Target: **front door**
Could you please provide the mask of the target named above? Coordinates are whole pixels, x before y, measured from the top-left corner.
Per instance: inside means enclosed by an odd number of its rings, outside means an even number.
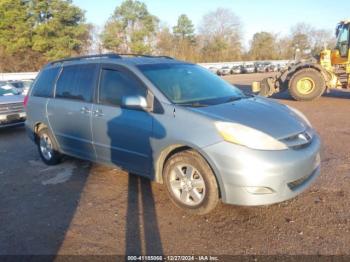
[[[98,160],[104,162],[113,164],[142,175],[148,175],[152,162],[152,153],[151,146],[152,124],[153,118],[151,113],[145,111],[125,109],[120,107],[123,96],[141,96],[146,97],[147,93],[147,89],[135,76],[125,69],[115,66],[102,66],[100,76],[100,80],[97,103],[93,105],[92,113],[92,120],[93,140]]]

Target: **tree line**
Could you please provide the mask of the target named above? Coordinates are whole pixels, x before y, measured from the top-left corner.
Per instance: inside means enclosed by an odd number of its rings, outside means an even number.
[[[292,59],[296,49],[317,54],[326,45],[332,46],[334,41],[332,32],[313,28],[309,25],[300,23],[291,28],[289,35],[281,37],[271,32],[259,32],[255,34],[250,42],[248,50],[244,48],[242,33],[242,25],[239,17],[229,9],[219,8],[204,15],[197,29],[186,14],[179,15],[176,25],[169,26],[161,22],[155,15],[151,14],[143,2],[136,0],[125,0],[117,7],[100,32],[96,32],[94,25],[87,23],[84,11],[73,4],[71,0],[0,0],[0,72],[33,71],[37,70],[45,63],[51,60],[95,52],[99,53],[108,52],[144,54],[166,55],[193,62],[210,62],[250,60]]]

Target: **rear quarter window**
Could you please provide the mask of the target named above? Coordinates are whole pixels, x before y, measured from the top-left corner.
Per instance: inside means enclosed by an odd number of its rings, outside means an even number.
[[[56,80],[61,68],[60,67],[56,67],[56,68],[45,69],[45,70],[41,72],[38,78],[33,87],[33,89],[31,93],[32,96],[49,98],[54,96],[53,95],[53,90],[55,83]]]

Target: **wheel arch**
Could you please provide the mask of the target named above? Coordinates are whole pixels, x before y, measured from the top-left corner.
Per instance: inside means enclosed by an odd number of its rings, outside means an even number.
[[[57,146],[60,152],[61,150],[60,146],[55,135],[52,131],[49,124],[48,124],[44,122],[36,122],[33,127],[34,137],[35,144],[36,143],[38,143],[38,135],[41,130],[47,128],[51,134],[53,139]]]
[[[34,137],[36,144],[38,141],[38,135],[41,130],[45,128],[49,128],[48,127],[45,123],[41,122],[36,122],[34,125],[33,129],[34,133]]]
[[[166,163],[169,158],[178,153],[189,150],[192,150],[199,154],[208,164],[209,166],[212,170],[218,185],[219,195],[220,199],[224,194],[224,186],[222,180],[221,180],[219,175],[218,170],[214,164],[206,154],[199,148],[197,148],[191,145],[181,144],[175,144],[169,146],[162,150],[162,151],[156,161],[155,160],[154,169],[155,181],[158,183],[163,183],[163,171]]]

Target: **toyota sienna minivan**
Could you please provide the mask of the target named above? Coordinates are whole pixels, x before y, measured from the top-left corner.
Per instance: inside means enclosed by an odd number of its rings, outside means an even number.
[[[107,54],[66,59],[50,63],[42,69],[25,100],[27,115],[26,127],[31,138],[36,144],[42,160],[49,165],[58,164],[64,155],[119,167],[131,173],[143,176],[157,182],[165,184],[171,200],[178,206],[196,214],[205,214],[212,210],[220,200],[229,204],[251,206],[272,204],[295,197],[309,186],[320,173],[320,139],[305,116],[297,110],[265,98],[245,94],[235,87],[200,66],[165,57]]]

